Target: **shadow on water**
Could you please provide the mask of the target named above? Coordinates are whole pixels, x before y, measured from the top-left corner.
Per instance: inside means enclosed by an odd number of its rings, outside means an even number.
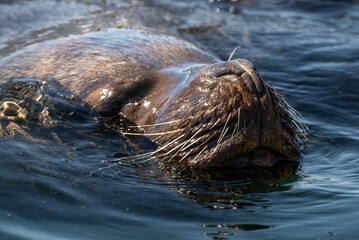
[[[281,161],[270,168],[259,168],[259,167],[239,169],[224,168],[202,169],[174,169],[171,171],[167,169],[162,170],[161,177],[178,181],[178,187],[175,182],[173,185],[168,186],[168,188],[181,194],[181,196],[195,203],[200,204],[209,209],[215,210],[232,209],[245,209],[251,206],[257,206],[257,203],[266,203],[265,199],[250,196],[251,193],[267,193],[279,191],[285,191],[291,189],[291,184],[297,181],[299,177],[296,172],[300,163],[289,161]]]

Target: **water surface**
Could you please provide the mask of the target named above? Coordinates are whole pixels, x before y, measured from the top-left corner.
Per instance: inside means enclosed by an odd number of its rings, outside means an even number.
[[[167,0],[135,1],[105,1],[79,0],[74,1],[1,1],[0,6],[0,59],[14,53],[32,44],[73,35],[119,27],[157,27],[170,32],[179,32],[186,38],[213,52],[223,59],[227,59],[235,47],[241,46],[234,55],[254,62],[264,79],[273,84],[304,117],[304,121],[310,128],[307,146],[298,166],[288,165],[253,172],[233,171],[212,171],[182,172],[160,171],[153,163],[134,164],[131,160],[111,165],[111,156],[121,153],[138,153],[139,149],[151,150],[152,144],[141,138],[127,140],[93,120],[91,112],[64,92],[48,90],[43,97],[43,101],[31,107],[39,111],[45,107],[56,112],[58,117],[43,125],[35,119],[9,126],[12,121],[1,121],[1,128],[8,128],[9,135],[0,138],[0,239],[7,239],[358,239],[359,171],[359,5],[356,1],[264,0],[250,1],[184,0],[175,2]],[[19,93],[8,91],[9,87],[2,84],[0,88],[1,98],[19,98]],[[35,79],[26,79],[34,93],[40,83]],[[79,115],[70,115],[75,110]]]

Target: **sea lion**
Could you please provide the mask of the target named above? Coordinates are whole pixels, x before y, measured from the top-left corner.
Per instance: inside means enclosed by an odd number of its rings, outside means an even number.
[[[214,166],[271,166],[281,159],[295,159],[300,156],[299,143],[304,136],[302,126],[297,122],[296,113],[276,91],[262,80],[252,63],[244,59],[237,59],[229,61],[223,61],[213,54],[201,49],[194,44],[176,37],[158,33],[154,30],[113,29],[105,31],[84,34],[31,45],[5,58],[0,61],[0,81],[23,77],[34,77],[39,79],[56,81],[82,101],[90,105],[98,114],[107,118],[106,124],[113,127],[117,125],[123,135],[146,135],[158,145],[158,150],[149,155],[158,157],[175,166],[209,167]]]

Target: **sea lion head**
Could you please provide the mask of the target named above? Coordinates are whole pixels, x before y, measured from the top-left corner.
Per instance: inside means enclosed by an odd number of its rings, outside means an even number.
[[[202,50],[190,43],[174,37],[153,34],[140,30],[117,29],[107,32],[101,32],[51,41],[45,44],[41,43],[1,61],[0,79],[10,79],[28,77],[44,80],[52,79],[76,98],[90,106],[98,114],[99,118],[111,118],[102,121],[108,126],[114,127],[125,135],[145,135],[158,145],[158,150],[148,155],[152,157],[156,156],[172,166],[179,165],[199,167],[222,166],[230,165],[239,167],[250,166],[272,166],[279,158],[294,159],[300,156],[299,143],[304,135],[303,128],[298,120],[298,115],[274,89],[263,81],[251,62],[243,59],[228,61],[222,61],[211,53]],[[12,118],[19,116],[17,105],[7,103],[0,107],[0,114]]]
[[[299,143],[304,135],[302,127],[297,123],[295,110],[290,107],[282,96],[276,92],[274,88],[264,82],[251,62],[244,59],[215,63],[211,65],[195,67],[188,69],[188,75],[184,82],[177,88],[171,94],[156,112],[154,127],[148,128],[147,132],[156,136],[154,140],[159,146],[159,151],[168,162],[173,162],[177,165],[186,165],[198,167],[225,166],[229,165],[238,167],[253,166],[271,166],[280,159],[295,159],[300,156]]]

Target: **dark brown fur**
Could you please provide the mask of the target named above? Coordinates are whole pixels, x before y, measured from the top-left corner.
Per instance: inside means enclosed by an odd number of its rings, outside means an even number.
[[[223,62],[212,54],[202,50],[190,43],[171,36],[159,35],[143,30],[116,29],[105,32],[99,32],[42,43],[28,47],[0,61],[0,80],[24,77],[34,77],[45,80],[54,79],[81,100],[89,104],[102,116],[113,116],[112,124],[116,123],[116,118],[125,118],[138,125],[136,132],[129,128],[120,128],[123,134],[146,134],[158,144],[159,150],[147,156],[158,156],[171,164],[204,167],[212,166],[233,165],[240,167],[253,165],[262,166],[271,166],[280,158],[296,159],[299,155],[298,142],[302,136],[302,128],[294,120],[296,113],[275,91],[262,80],[251,63],[243,59]]]

